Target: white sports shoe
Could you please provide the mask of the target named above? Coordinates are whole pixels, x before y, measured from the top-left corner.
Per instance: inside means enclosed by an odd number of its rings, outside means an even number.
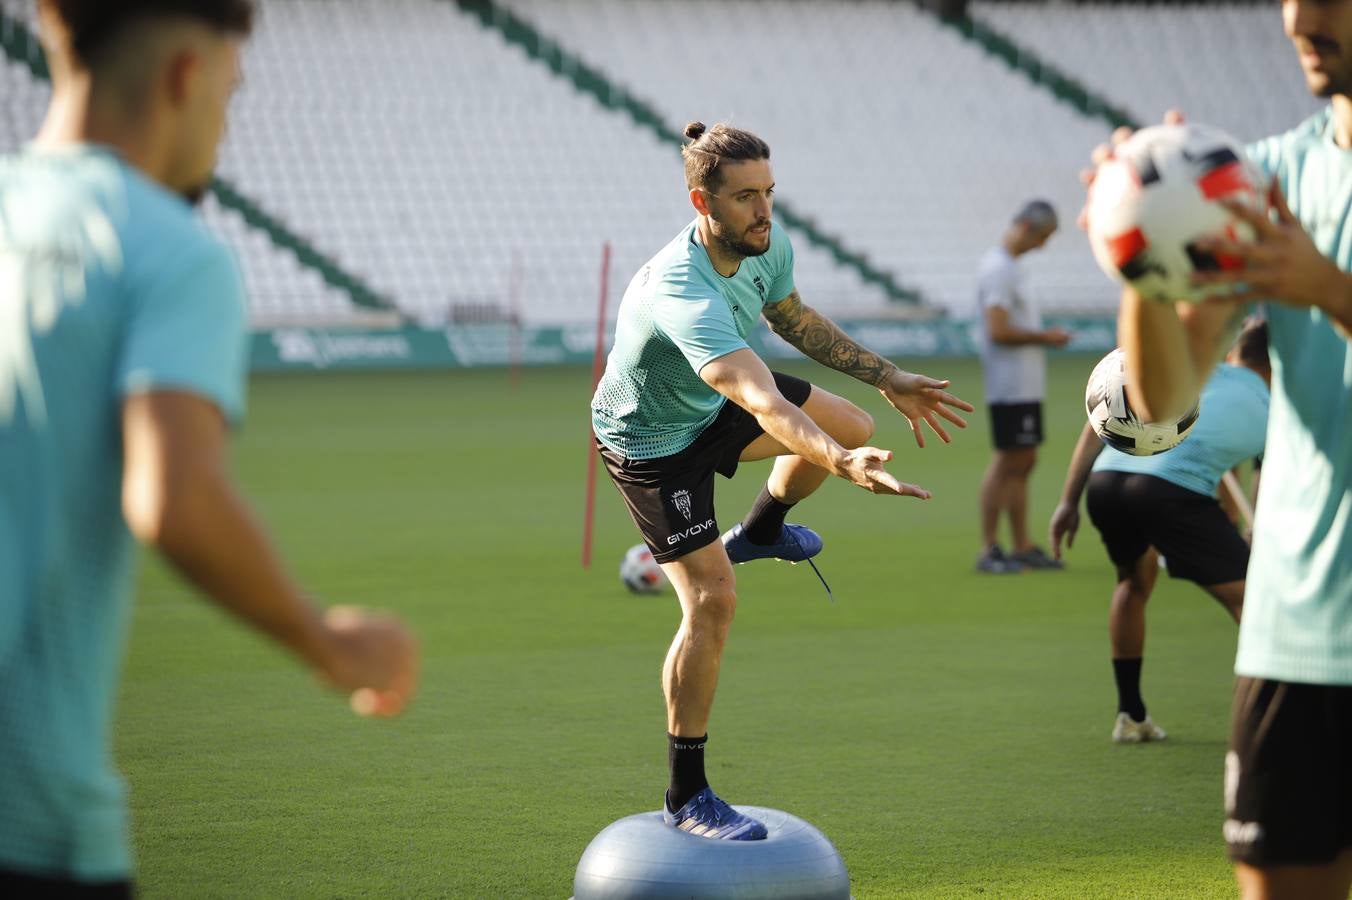
[[[1112,733],[1112,740],[1117,743],[1136,743],[1165,740],[1168,734],[1154,722],[1148,713],[1144,721],[1136,722],[1125,712],[1119,712],[1116,718]]]

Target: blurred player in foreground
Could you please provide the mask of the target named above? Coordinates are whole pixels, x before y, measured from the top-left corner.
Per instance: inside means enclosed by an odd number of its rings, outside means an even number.
[[[1043,437],[1046,366],[1046,347],[1063,347],[1071,335],[1062,328],[1044,328],[1035,296],[1028,290],[1021,257],[1044,246],[1059,227],[1055,209],[1043,199],[1026,202],[1006,228],[999,245],[991,249],[982,260],[978,278],[978,299],[981,310],[981,356],[994,452],[982,482],[980,497],[982,550],[976,562],[976,571],[994,574],[1011,574],[1027,569],[1058,569],[1062,565],[1033,543],[1027,529],[1027,487]],[[1009,519],[1012,552],[1006,556],[996,539],[1001,515]]]
[[[1265,302],[1270,329],[1273,380],[1262,498],[1258,506],[1236,664],[1237,681],[1225,775],[1225,839],[1245,898],[1346,898],[1352,885],[1352,556],[1352,187],[1352,0],[1283,0],[1280,13],[1310,90],[1331,104],[1292,130],[1251,145],[1249,155],[1275,179],[1271,218],[1232,205],[1233,213],[1256,229],[1254,243],[1216,240],[1201,249],[1239,256],[1243,270],[1197,275],[1199,283],[1230,286],[1232,299],[1197,305],[1152,303],[1124,291],[1119,333],[1128,359],[1133,406],[1148,419],[1167,419],[1193,403],[1219,358],[1232,323],[1250,302]]]
[[[765,825],[737,812],[713,793],[703,772],[706,734],[725,642],[737,605],[732,564],[762,558],[802,561],[821,551],[822,539],[805,526],[785,524],[787,512],[834,474],[875,493],[929,498],[927,490],[898,480],[884,468],[892,453],[864,445],[874,431],[871,417],[854,405],[800,379],[771,372],[745,339],[762,315],[775,333],[812,359],[871,385],[908,419],[920,447],[925,424],[947,442],[941,418],[965,427],[954,408],[970,411],[973,406],[945,392],[948,382],[904,372],[851,339],[826,317],[803,303],[793,284],[793,250],[785,232],[771,222],[774,185],[767,144],[748,132],[725,125],[687,125],[684,172],[696,218],[636,274],[620,304],[615,343],[591,406],[598,449],[640,532],[677,592],[683,616],[663,669],[663,685],[667,703],[670,779],[663,810],[669,823],[693,834],[716,839],[754,840],[766,837]],[[715,472],[731,478],[740,462],[777,457],[767,483],[745,519],[720,538],[713,503]]]
[[[128,620],[134,539],[155,548],[211,599],[282,644],[333,686],[349,692],[358,711],[393,715],[410,698],[416,679],[416,642],[396,620],[348,608],[319,611],[291,580],[227,474],[226,425],[240,422],[244,409],[245,305],[238,273],[229,252],[193,217],[189,201],[201,196],[209,182],[253,9],[250,0],[38,0],[41,30],[54,90],[42,130],[27,150],[0,160],[0,442],[0,896],[126,897],[132,892],[124,789],[110,758],[111,717]]]
[[[1118,695],[1118,710],[1111,737],[1120,744],[1163,740],[1167,734],[1149,717],[1139,689],[1145,639],[1145,610],[1157,578],[1159,553],[1167,556],[1169,576],[1193,581],[1220,602],[1236,622],[1240,621],[1250,548],[1216,498],[1226,471],[1263,452],[1267,422],[1270,378],[1266,323],[1256,317],[1246,325],[1225,363],[1216,370],[1202,392],[1202,412],[1185,441],[1169,451],[1146,457],[1133,456],[1105,446],[1087,422],[1073,453],[1060,502],[1050,521],[1050,540],[1055,558],[1062,558],[1062,542],[1071,547],[1080,523],[1079,502],[1088,485],[1088,511],[1118,572],[1110,609],[1109,628],[1113,669]]]

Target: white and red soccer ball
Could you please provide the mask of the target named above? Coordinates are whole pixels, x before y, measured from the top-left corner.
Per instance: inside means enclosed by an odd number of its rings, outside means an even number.
[[[645,544],[639,544],[630,548],[622,559],[619,569],[620,580],[632,593],[647,594],[661,593],[668,583],[667,577]]]
[[[1109,353],[1096,365],[1086,385],[1085,406],[1089,421],[1096,434],[1108,446],[1133,456],[1151,456],[1174,448],[1184,440],[1196,422],[1200,412],[1200,402],[1176,419],[1154,423],[1142,421],[1131,407],[1127,394],[1124,350],[1118,348]]]
[[[1242,260],[1209,253],[1198,246],[1201,239],[1218,236],[1243,241],[1253,240],[1252,228],[1235,218],[1219,201],[1236,200],[1259,210],[1267,210],[1268,178],[1247,157],[1241,144],[1220,129],[1198,124],[1156,126],[1142,129],[1115,149],[1112,157],[1100,166],[1088,196],[1088,229],[1092,250],[1101,268],[1113,278],[1131,285],[1140,295],[1149,299],[1198,301],[1219,291],[1198,288],[1189,281],[1195,272],[1241,268]]]

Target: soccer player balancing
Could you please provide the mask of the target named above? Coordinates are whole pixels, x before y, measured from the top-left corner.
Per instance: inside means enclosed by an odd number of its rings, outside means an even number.
[[[852,340],[831,321],[802,302],[793,284],[793,250],[786,234],[772,223],[774,181],[767,145],[753,134],[730,126],[693,123],[686,128],[685,176],[696,218],[635,274],[620,304],[615,343],[590,408],[598,450],[648,546],[675,588],[683,616],[662,671],[668,723],[670,780],[663,807],[668,823],[694,834],[717,839],[764,839],[765,825],[736,812],[710,790],[703,767],[706,735],[722,654],[736,606],[734,564],[762,558],[804,561],[822,550],[822,538],[804,526],[784,523],[788,511],[834,474],[874,493],[929,498],[927,490],[900,481],[884,468],[892,453],[864,445],[874,430],[871,416],[850,403],[798,378],[770,372],[745,339],[762,315],[773,331],[808,357],[875,387],[909,421],[918,444],[924,447],[924,426],[949,441],[942,419],[965,428],[958,411],[974,407],[945,391],[948,382],[905,372]],[[719,538],[713,503],[715,473],[731,478],[740,462],[776,457],[769,479],[744,520]]]
[[[245,370],[245,305],[239,276],[229,252],[195,219],[186,198],[199,197],[209,181],[253,8],[247,0],[38,0],[41,31],[54,86],[42,132],[29,147],[0,165],[0,497],[0,896],[129,897],[131,868],[124,789],[110,758],[111,720],[130,604],[134,539],[155,548],[211,599],[288,648],[364,712],[394,715],[411,696],[417,678],[415,641],[397,620],[345,607],[321,613],[293,583],[227,474],[226,432],[243,417]]]
[[[1110,609],[1109,628],[1113,671],[1118,693],[1118,710],[1111,737],[1120,744],[1163,740],[1167,734],[1149,717],[1140,689],[1145,633],[1145,610],[1157,578],[1159,552],[1167,557],[1169,576],[1193,581],[1220,602],[1236,622],[1240,621],[1249,549],[1215,495],[1226,471],[1263,452],[1267,423],[1269,370],[1267,324],[1252,318],[1202,392],[1201,416],[1181,445],[1153,456],[1136,457],[1105,446],[1087,423],[1069,463],[1061,500],[1050,521],[1050,540],[1055,558],[1061,559],[1063,542],[1071,547],[1080,523],[1079,502],[1088,485],[1088,512],[1117,571]]]
[[[1128,289],[1123,295],[1119,332],[1128,361],[1133,407],[1149,418],[1164,419],[1192,404],[1210,375],[1232,321],[1251,302],[1264,302],[1269,323],[1273,378],[1262,500],[1257,511],[1235,669],[1237,677],[1224,785],[1226,815],[1223,832],[1245,900],[1261,898],[1346,899],[1352,883],[1352,600],[1352,324],[1352,0],[1282,0],[1281,16],[1310,90],[1331,104],[1290,131],[1251,144],[1248,155],[1275,179],[1271,217],[1233,206],[1232,213],[1255,228],[1254,243],[1214,240],[1201,249],[1240,258],[1243,269],[1197,275],[1198,283],[1231,287],[1231,300],[1196,305],[1147,302]]]

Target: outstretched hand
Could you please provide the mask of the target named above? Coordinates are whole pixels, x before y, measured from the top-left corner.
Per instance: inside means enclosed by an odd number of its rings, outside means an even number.
[[[943,418],[960,428],[965,428],[967,423],[954,409],[973,412],[975,406],[945,391],[951,382],[913,373],[904,372],[898,369],[878,388],[889,403],[909,421],[919,447],[925,446],[922,424],[927,424],[945,443],[952,439],[938,418]]]
[[[885,463],[892,459],[893,454],[889,451],[871,447],[864,447],[848,451],[840,468],[839,474],[856,485],[872,493],[916,497],[920,499],[930,499],[931,493],[917,485],[901,482],[885,469]]]

